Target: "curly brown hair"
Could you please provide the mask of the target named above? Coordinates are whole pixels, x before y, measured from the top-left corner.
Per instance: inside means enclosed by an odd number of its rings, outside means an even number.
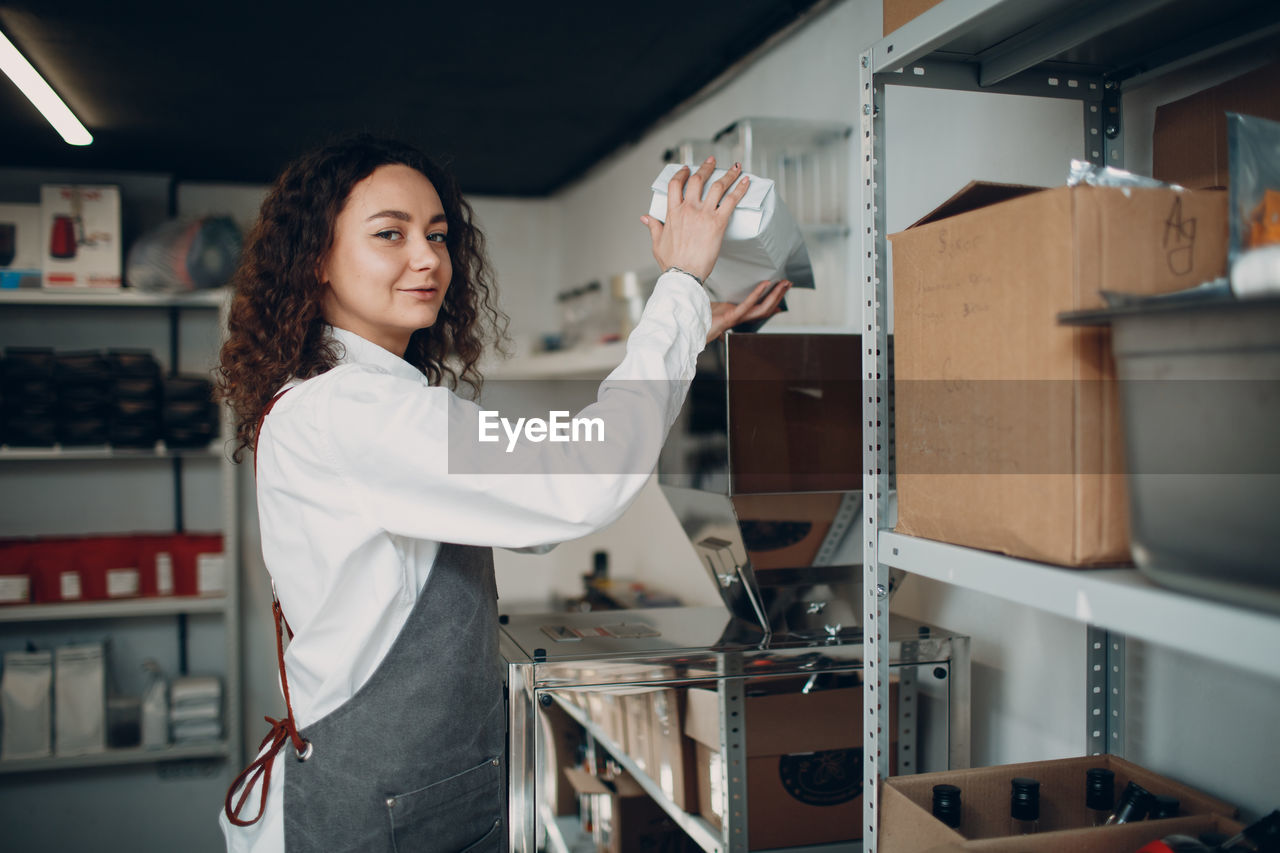
[[[487,343],[504,344],[508,319],[497,309],[494,279],[485,254],[484,237],[472,221],[474,214],[452,176],[411,145],[362,134],[326,146],[303,156],[285,168],[262,203],[259,218],[248,235],[241,261],[234,277],[227,338],[221,350],[216,396],[232,408],[237,444],[232,457],[237,461],[255,446],[260,418],[273,396],[289,379],[308,379],[334,368],[339,355],[327,334],[322,305],[328,286],[317,274],[334,240],[335,223],[354,186],[382,165],[403,164],[421,172],[435,188],[446,210],[448,250],[454,271],[435,325],[414,332],[403,358],[423,372],[434,385],[445,382],[455,390],[464,382],[474,396],[484,383],[477,366]]]

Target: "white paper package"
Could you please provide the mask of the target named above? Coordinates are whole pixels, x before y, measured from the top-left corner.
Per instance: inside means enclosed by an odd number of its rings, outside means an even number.
[[[772,180],[749,174],[750,183],[747,193],[735,209],[724,237],[721,253],[707,284],[718,301],[741,302],[760,281],[788,279],[797,287],[815,289],[815,282],[807,248],[798,224],[777,193]],[[669,163],[653,182],[649,215],[664,223],[667,215],[667,189],[670,181],[682,165]],[[708,182],[708,186],[727,172],[716,169]]]
[[[51,734],[53,657],[50,651],[5,653],[3,675],[0,679],[0,714],[3,720],[3,734],[0,743],[0,760],[49,757],[52,752]]]
[[[57,756],[79,755],[104,751],[106,746],[105,728],[105,648],[103,643],[91,643],[57,648],[55,654],[54,697],[54,745]]]

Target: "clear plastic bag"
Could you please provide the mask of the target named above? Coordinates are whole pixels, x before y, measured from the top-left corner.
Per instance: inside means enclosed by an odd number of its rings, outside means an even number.
[[[1118,168],[1097,165],[1087,161],[1073,159],[1070,164],[1067,182],[1068,186],[1086,185],[1106,187],[1184,189],[1178,185],[1168,183]]]
[[[1280,122],[1234,113],[1227,113],[1230,179],[1231,235],[1232,261],[1241,252],[1253,248],[1280,243]]]

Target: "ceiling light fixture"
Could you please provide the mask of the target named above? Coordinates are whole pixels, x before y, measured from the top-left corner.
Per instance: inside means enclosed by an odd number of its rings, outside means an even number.
[[[59,133],[68,144],[82,146],[91,144],[94,138],[30,63],[9,40],[4,33],[0,31],[0,68],[14,83]]]

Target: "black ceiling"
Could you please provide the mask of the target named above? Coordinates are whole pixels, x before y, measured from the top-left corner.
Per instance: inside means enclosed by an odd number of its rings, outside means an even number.
[[[0,0],[0,26],[88,127],[96,141],[85,149],[66,145],[8,79],[0,75],[0,166],[119,169],[170,173],[182,179],[268,183],[289,158],[328,138],[354,131],[386,132],[416,143],[452,167],[466,193],[538,197],[555,191],[628,142],[781,30],[824,3],[820,0],[562,0],[558,2],[321,2],[107,3],[100,0]]]

